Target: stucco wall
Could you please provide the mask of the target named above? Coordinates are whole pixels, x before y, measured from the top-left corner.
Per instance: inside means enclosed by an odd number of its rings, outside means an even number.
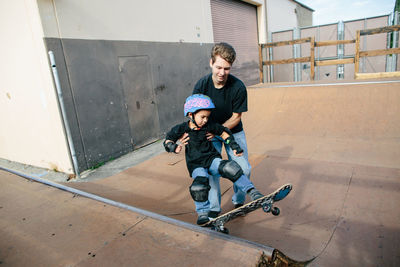
[[[291,1],[281,0],[267,0],[267,6],[268,28],[268,32],[274,32],[284,30],[295,27],[297,27],[297,19],[295,11],[296,7],[296,3]]]
[[[40,10],[43,20],[43,26],[46,37],[54,37],[80,39],[125,40],[167,42],[184,42],[207,43],[213,42],[211,18],[211,12],[208,1],[171,0],[167,1],[147,0],[120,0],[111,2],[107,0],[70,0],[66,1],[58,0],[49,1],[45,0],[38,0]]]
[[[37,166],[69,173],[73,172],[71,163],[68,154],[67,144],[64,135],[50,68],[43,39],[43,34],[37,6],[35,1],[24,0],[0,1],[0,41],[1,45],[0,56],[0,142],[0,157],[4,159]]]
[[[313,11],[304,7],[300,5],[297,5],[296,9],[296,13],[298,21],[298,27],[302,27],[311,26],[313,25]]]

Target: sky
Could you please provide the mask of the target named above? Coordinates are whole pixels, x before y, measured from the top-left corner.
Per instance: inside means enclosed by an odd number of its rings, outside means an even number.
[[[299,2],[313,9],[314,9],[313,16],[313,24],[318,25],[331,23],[335,23],[341,20],[344,21],[363,18],[368,17],[373,17],[381,15],[386,15],[392,12],[394,8],[395,0],[296,0]]]

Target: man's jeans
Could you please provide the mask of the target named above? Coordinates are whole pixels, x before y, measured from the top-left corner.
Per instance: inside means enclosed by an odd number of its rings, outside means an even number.
[[[209,169],[205,168],[199,167],[193,170],[192,175],[191,175],[193,179],[199,176],[208,177],[209,179],[210,185],[211,187],[211,180],[215,178],[213,177],[218,177],[219,180],[220,175],[218,171],[218,168],[220,164],[222,159],[220,158],[215,158],[212,163]],[[251,182],[247,177],[247,176],[243,174],[234,184],[234,186],[238,188],[242,192],[246,192],[250,189],[254,188],[254,186]],[[208,200],[204,202],[196,202],[195,200],[196,212],[199,214],[207,214],[210,210],[210,201]]]
[[[250,179],[251,170],[251,166],[248,160],[248,151],[245,132],[243,131],[233,134],[235,140],[243,150],[243,155],[239,157],[235,156],[231,148],[225,145],[225,149],[229,160],[233,160],[237,162],[241,167],[245,175]],[[215,175],[217,176],[210,177],[210,184],[211,188],[209,194],[210,210],[212,211],[221,212],[221,198],[220,179],[220,175]],[[243,204],[245,201],[246,193],[241,190],[234,184],[233,186],[234,192],[232,199],[233,204]],[[222,151],[223,140],[217,135],[212,141],[214,146],[220,154]]]

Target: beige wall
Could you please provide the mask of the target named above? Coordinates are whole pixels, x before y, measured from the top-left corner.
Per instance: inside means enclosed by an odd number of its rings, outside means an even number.
[[[166,1],[148,0],[120,0],[116,1],[102,0],[70,0],[66,1],[60,0],[39,0],[40,13],[43,19],[43,26],[46,37],[72,38],[79,39],[124,40],[170,42],[213,43],[211,13],[209,1],[189,0],[170,0]]]
[[[290,29],[298,26],[297,23],[297,17],[295,11],[296,7],[296,3],[291,1],[285,0],[267,0],[267,7],[268,27],[268,31],[273,32]]]
[[[111,5],[109,0],[71,0],[67,1],[53,0],[38,0],[44,31],[46,37],[85,39],[120,40],[172,42],[214,43],[213,35],[210,0],[170,0],[166,1],[150,0],[123,0],[113,1]],[[257,7],[259,38],[260,42],[266,42],[266,26],[264,0],[242,0]]]
[[[55,91],[43,39],[43,35],[36,2],[32,0],[0,1],[0,41],[1,45],[0,60],[0,158],[50,169],[56,169],[63,172],[72,173],[73,169],[70,161],[66,142],[56,100]]]
[[[296,12],[296,13],[298,21],[298,27],[303,27],[312,26],[313,24],[313,11],[310,10],[298,4],[297,3]]]

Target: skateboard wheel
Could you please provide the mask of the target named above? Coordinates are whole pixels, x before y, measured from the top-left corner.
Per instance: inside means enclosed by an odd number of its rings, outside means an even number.
[[[265,205],[262,207],[263,211],[267,213],[271,211],[271,206],[269,205]]]
[[[229,230],[226,228],[225,228],[221,230],[221,233],[228,234],[229,234]]]
[[[217,227],[217,232],[220,232],[225,234],[229,234],[229,230],[225,227]]]
[[[271,213],[275,216],[278,216],[280,213],[280,209],[276,207],[274,207],[271,212],[273,212]]]

